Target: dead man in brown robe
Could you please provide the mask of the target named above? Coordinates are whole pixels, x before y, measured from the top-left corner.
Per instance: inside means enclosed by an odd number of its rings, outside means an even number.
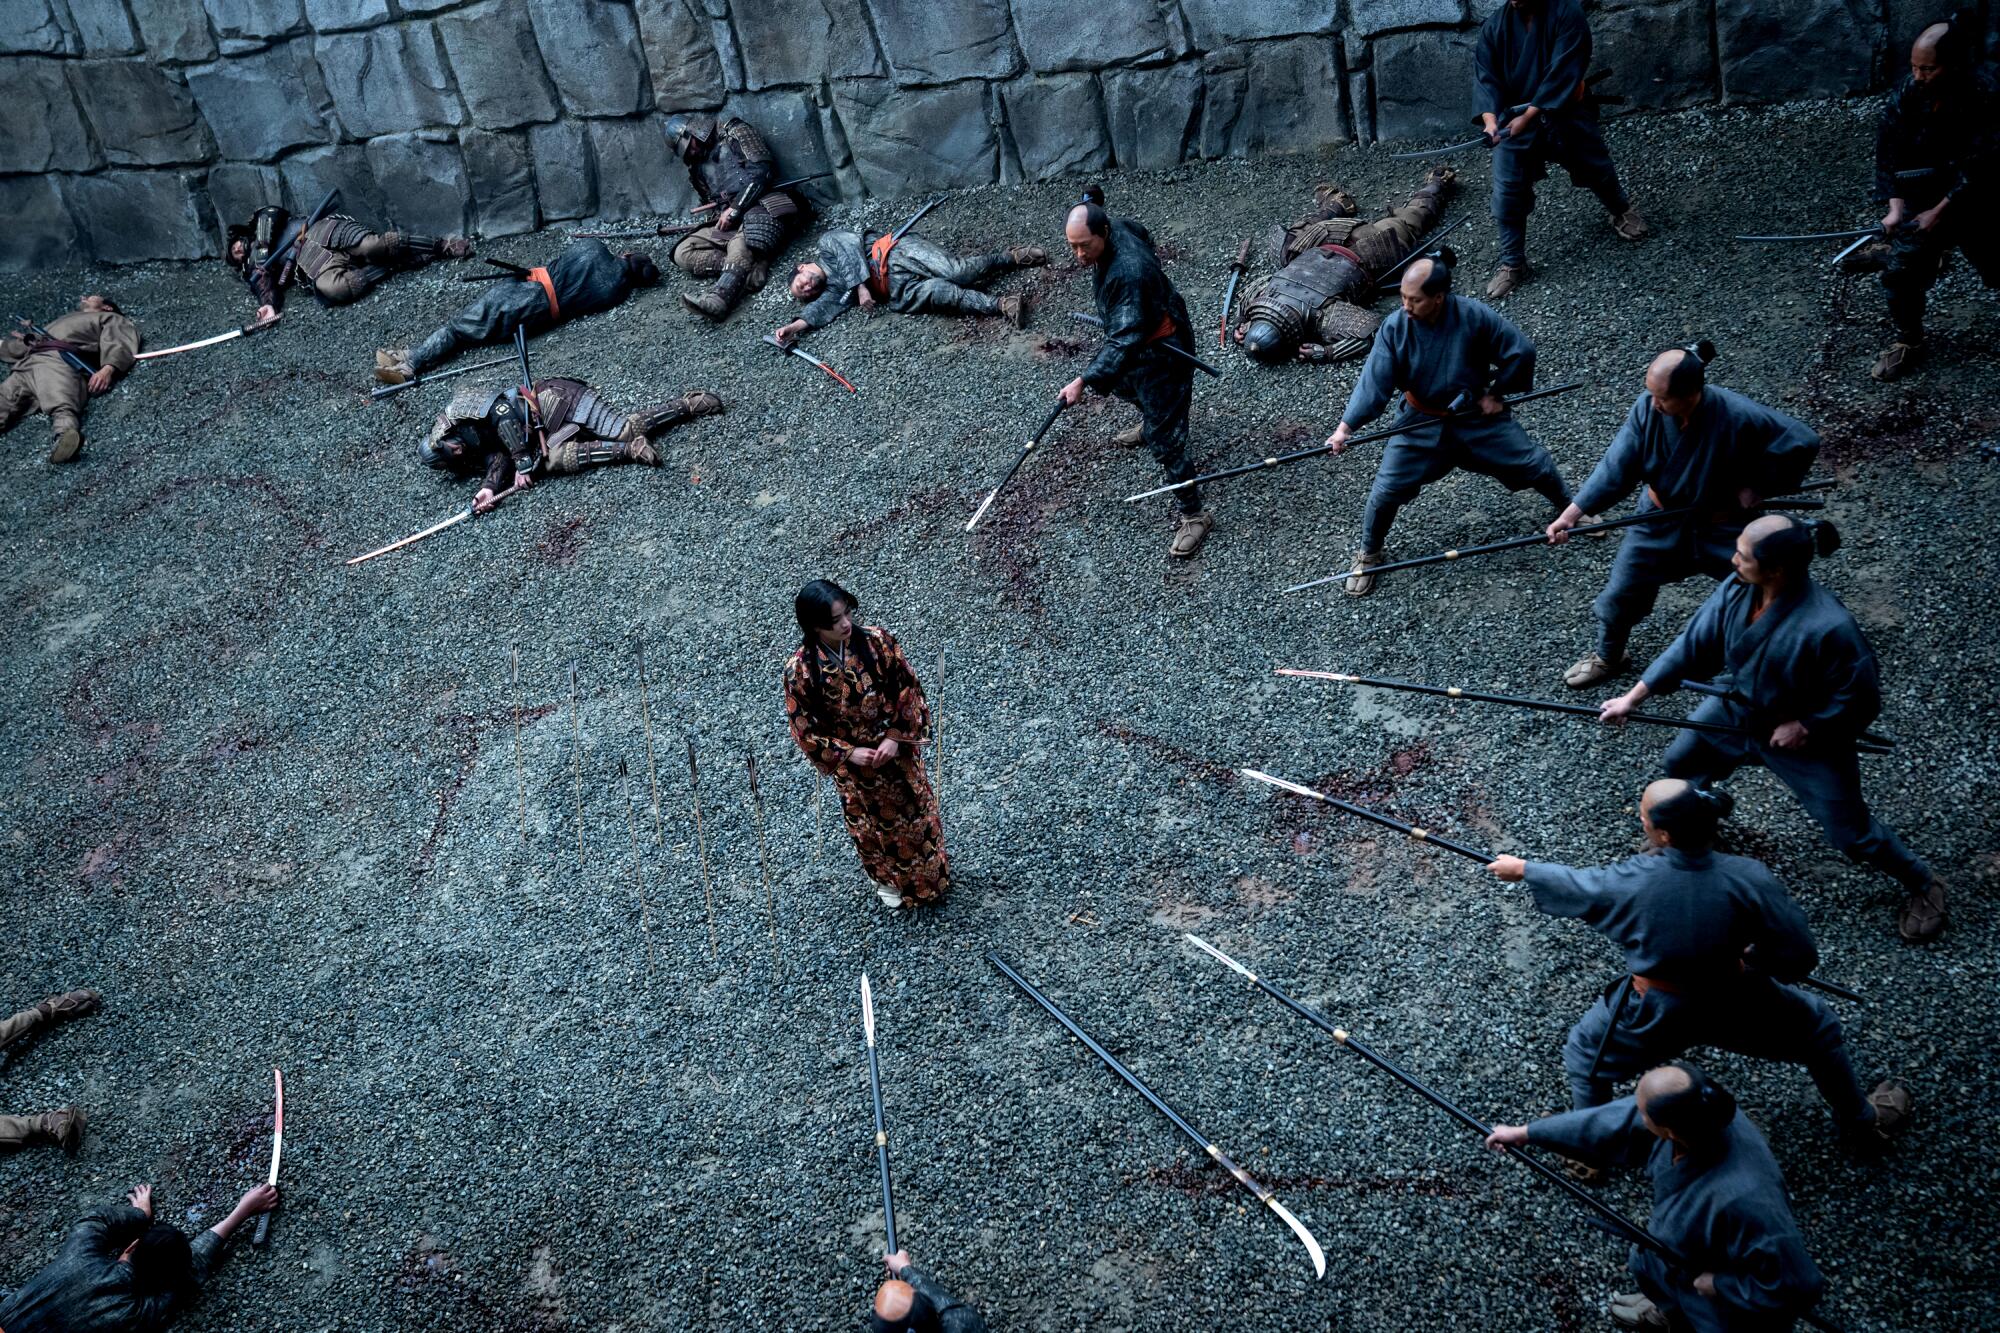
[[[0,341],[0,359],[12,364],[9,373],[0,382],[0,435],[8,432],[33,410],[49,415],[54,436],[48,461],[60,464],[75,460],[83,445],[82,423],[87,397],[105,394],[135,366],[142,340],[136,326],[109,297],[95,293],[82,296],[76,310],[50,321],[42,336],[21,325]]]

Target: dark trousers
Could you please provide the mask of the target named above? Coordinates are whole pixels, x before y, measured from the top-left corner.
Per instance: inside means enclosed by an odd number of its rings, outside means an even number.
[[[531,336],[551,328],[547,294],[534,282],[502,279],[489,284],[487,290],[477,299],[460,310],[452,319],[411,351],[410,364],[420,374],[474,347],[500,342],[511,338],[516,327],[525,325]]]
[[[1762,764],[1781,780],[1825,833],[1833,846],[1851,860],[1891,875],[1910,893],[1920,892],[1931,880],[1930,869],[1903,844],[1896,834],[1872,815],[1861,792],[1858,754],[1849,744],[1813,742],[1801,751],[1778,751],[1754,737],[1685,731],[1667,750],[1663,762],[1664,774],[1705,786],[1728,777],[1744,764]],[[1749,721],[1748,710],[1730,699],[1709,697],[1689,715],[1692,719],[1741,727]]]
[[[1891,256],[1881,279],[1888,296],[1888,308],[1900,341],[1915,344],[1922,341],[1928,290],[1935,284],[1944,258],[1954,248],[1960,249],[1988,287],[2000,287],[2000,231],[1990,213],[1967,200],[1955,199],[1937,228],[1930,233],[1900,232],[1890,238]]]
[[[1158,347],[1150,347],[1135,356],[1113,394],[1136,405],[1142,414],[1142,440],[1171,483],[1185,481],[1198,474],[1187,457],[1194,367]],[[1182,513],[1200,513],[1202,505],[1199,487],[1188,487],[1175,493]],[[1192,352],[1185,329],[1174,334],[1175,340]]]
[[[1531,440],[1510,414],[1448,422],[1413,412],[1403,418],[1412,428],[1388,440],[1364,512],[1361,551],[1380,554],[1399,509],[1419,494],[1421,489],[1459,468],[1492,477],[1513,491],[1535,489],[1560,509],[1569,503],[1570,493],[1549,450]]]
[[[1562,166],[1576,186],[1590,190],[1611,214],[1621,214],[1630,207],[1595,117],[1581,115],[1542,120],[1522,139],[1505,141],[1492,150],[1492,183],[1491,210],[1499,233],[1501,266],[1517,267],[1526,265],[1526,223],[1535,206],[1535,184],[1547,175],[1550,162]]]
[[[1614,664],[1624,656],[1631,630],[1653,611],[1662,586],[1696,577],[1720,579],[1732,574],[1731,557],[1740,527],[1706,525],[1687,527],[1684,522],[1665,521],[1626,528],[1606,584],[1592,607],[1599,624],[1598,656]],[[1638,513],[1657,508],[1642,497]]]

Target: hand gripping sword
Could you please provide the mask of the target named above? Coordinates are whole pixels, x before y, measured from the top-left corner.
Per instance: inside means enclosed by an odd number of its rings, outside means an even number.
[[[852,393],[858,393],[858,389],[836,370],[822,360],[812,355],[796,345],[788,345],[778,340],[775,335],[765,335],[761,340],[775,347],[783,353],[798,357],[821,370]]]
[[[142,361],[159,359],[249,336],[273,327],[280,322],[282,315],[274,315],[269,320],[256,321],[231,331],[168,348],[140,353],[135,360]]]
[[[985,956],[990,963],[1063,1026],[1094,1055],[1138,1093],[1280,1219],[1306,1247],[1318,1278],[1325,1277],[1325,1252],[1309,1230],[1268,1189],[1234,1161],[1217,1144],[1188,1121],[1042,993],[990,950]]]
[[[1483,131],[1474,138],[1445,147],[1389,154],[1389,160],[1413,160],[1448,155],[1479,146],[1495,146],[1511,137],[1504,128],[1499,130],[1497,139],[1491,137]],[[1529,103],[1515,104],[1500,114],[1498,118],[1504,121],[1510,121],[1525,111]],[[1480,123],[1481,117],[1476,114],[1472,119],[1474,124]]]
[[[273,1141],[268,1182],[273,1188],[277,1185],[283,1141],[284,1117],[284,1090],[281,1070],[274,1067],[275,1101]],[[266,1243],[272,1214],[270,1210],[260,1215],[252,1237],[252,1245],[261,1246]]]
[[[874,1123],[874,1139],[882,1193],[888,1253],[895,1253],[899,1248],[896,1229],[887,1137],[875,1036],[875,1018],[870,983],[865,971],[860,980],[861,1005],[869,1067]]]
[[[1007,471],[994,485],[966,525],[965,532],[972,532],[1004,488],[1040,442],[1067,405],[1059,396],[1054,404]]]

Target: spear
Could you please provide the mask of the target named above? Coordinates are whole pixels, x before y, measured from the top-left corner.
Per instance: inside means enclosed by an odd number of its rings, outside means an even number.
[[[501,366],[515,364],[515,356],[509,355],[467,365],[418,375],[402,383],[377,388],[370,391],[371,401],[383,399],[434,382]]]
[[[525,783],[520,740],[520,720],[518,647],[512,649],[513,698],[512,703],[514,744],[513,751],[517,772],[517,793],[521,831],[524,843],[529,839],[525,818]]]
[[[1334,672],[1284,668],[1275,668],[1274,675],[1325,680],[1361,686],[1404,691],[1475,702],[1500,704],[1533,710],[1598,719],[1601,710],[1593,706],[1572,704],[1378,678],[1369,678]],[[1750,734],[1742,727],[1690,718],[1683,719],[1633,711],[1625,716],[1626,721],[1691,731],[1742,737]],[[1867,753],[1888,753],[1892,747],[1884,742],[1862,739],[1855,742],[1857,750]]]
[[[1068,405],[1059,396],[1038,427],[1033,433],[1009,468],[994,485],[966,525],[965,532],[972,532],[999,495]]]
[[[1467,557],[1551,543],[1544,531],[1535,534],[1373,566],[1368,571],[1371,575],[1453,561]],[[1596,535],[1628,526],[1683,517],[1706,511],[1708,506],[1689,505],[1666,509],[1658,509],[1570,529],[1572,538]],[[1779,507],[1797,509],[1821,508],[1825,502],[1784,497],[1762,501],[1755,508],[1760,510]],[[1343,572],[1284,588],[1286,593],[1305,590],[1346,579],[1350,574]],[[1838,484],[1832,478],[1807,483],[1795,489],[1803,492],[1830,489]]]
[[[1199,937],[1187,933],[1184,938],[1332,1038],[1341,1046],[1379,1068],[1482,1138],[1490,1138],[1493,1128],[1341,1027],[1337,1027],[1316,1010],[1300,1002]],[[1502,1151],[1608,1224],[1608,1228],[1628,1242],[1651,1250],[1689,1275],[1702,1270],[1690,1258],[1523,1149],[1505,1145]],[[1828,1320],[1806,1311],[1799,1316],[1816,1327],[1838,1333]]]
[[[663,846],[664,841],[653,737],[650,721],[649,698],[643,647],[643,641],[635,635],[635,646],[637,650],[642,699],[642,721],[644,725],[652,803],[656,826],[656,844]]]
[[[932,738],[934,774],[934,793],[941,809],[943,798],[943,783],[945,752],[943,744],[944,730],[944,717],[941,705],[945,675],[946,651],[942,646],[939,651],[934,693],[938,700],[931,706]]]
[[[1215,367],[1170,341],[1161,338],[1146,345],[1158,347],[1180,358],[1197,369],[1215,378],[1222,378],[1221,372]],[[1103,330],[1105,322],[1096,315],[1080,312],[1070,312],[1073,321]]]
[[[570,669],[570,706],[573,736],[573,767],[575,778],[577,847],[579,869],[584,866],[584,844],[582,803],[583,793],[581,766],[582,746],[577,701],[577,665],[573,659]]]
[[[777,918],[774,888],[770,868],[764,804],[761,795],[755,751],[746,749],[746,760],[749,785],[758,838],[761,872],[767,895],[772,946],[775,966],[780,963],[777,934]]]
[[[1255,463],[1230,468],[1125,497],[1125,503],[1132,503],[1173,491],[1269,469],[1312,458],[1329,456],[1329,451],[1323,444],[1317,447],[1265,458]],[[1393,426],[1351,437],[1347,446],[1380,440],[1409,432],[1429,422],[1461,420],[1486,415],[1477,408],[1429,418],[1423,422],[1410,420],[1414,413],[1400,419]],[[1521,394],[1502,400],[1507,407],[1572,391],[1583,386],[1581,381],[1564,384]]]
[[[1446,839],[1427,829],[1407,823],[1363,806],[1345,801],[1257,770],[1247,768],[1238,770],[1243,776],[1328,805],[1361,819],[1401,833],[1414,840],[1438,847],[1484,866],[1498,859],[1493,852]],[[1798,983],[1855,1003],[1865,1002],[1859,993],[1841,985],[1807,976]]]
[[[636,830],[636,811],[627,785],[629,781],[629,767],[622,756],[619,762],[620,789],[628,809],[628,832],[634,863],[635,886],[642,909],[642,928],[646,936],[649,973],[654,964],[652,929],[650,922],[650,905],[645,889],[641,857]]]
[[[701,810],[695,737],[690,733],[687,738],[687,750],[690,773],[690,791],[710,939],[712,960],[719,960],[709,861]]]
[[[882,1191],[887,1247],[891,1255],[898,1250],[887,1138],[875,1035],[875,1022],[871,988],[866,972],[861,974],[860,988],[865,1040],[868,1057],[875,1133],[874,1138]]]
[[[1435,249],[1438,242],[1469,219],[1471,215],[1467,214],[1445,226],[1421,242],[1399,261],[1383,273],[1378,280],[1378,290],[1398,286],[1397,277],[1402,269],[1419,257]]]
[[[1042,993],[990,950],[985,958],[1139,1094],[1277,1216],[1281,1218],[1307,1248],[1318,1278],[1325,1275],[1325,1255],[1319,1243],[1295,1216],[1269,1190],[1229,1157],[1217,1144],[1188,1121]]]

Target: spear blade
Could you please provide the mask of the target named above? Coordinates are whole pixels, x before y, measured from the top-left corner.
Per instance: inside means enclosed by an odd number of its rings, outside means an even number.
[[[871,984],[868,976],[864,971],[860,978],[860,992],[866,1044],[872,1050],[875,1045],[875,1023]]]

